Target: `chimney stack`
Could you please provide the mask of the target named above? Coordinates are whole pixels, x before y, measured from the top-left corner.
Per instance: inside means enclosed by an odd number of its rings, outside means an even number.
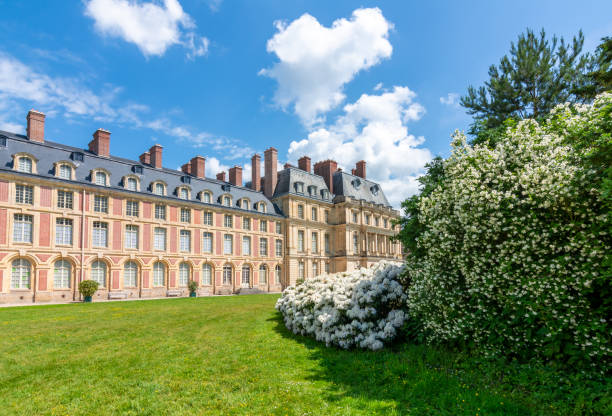
[[[89,151],[90,151],[99,156],[108,157],[110,156],[110,132],[106,130],[100,128],[93,134],[93,138],[89,144]]]
[[[336,161],[330,160],[326,160],[315,163],[314,168],[314,173],[319,176],[323,177],[324,180],[329,190],[332,195],[334,193],[333,188],[333,174],[338,170],[338,166]]]
[[[151,157],[150,152],[147,151],[140,155],[139,159],[141,163],[142,164],[146,165],[150,165],[151,163]]]
[[[237,186],[242,186],[242,167],[237,165],[229,169],[229,181],[232,185]]]
[[[187,163],[181,166],[181,171],[184,173],[191,175],[192,173],[192,165],[189,163]]]
[[[298,165],[299,169],[303,170],[310,173],[311,171],[311,158],[307,156],[304,156],[298,160]]]
[[[226,173],[224,170],[223,172],[217,173],[216,178],[217,180],[221,181],[226,182]]]
[[[29,140],[44,143],[44,134],[45,114],[32,109],[27,113],[27,126],[26,130],[27,136]]]
[[[155,145],[151,147],[149,151],[150,155],[151,166],[157,169],[161,169],[162,167],[162,152],[163,148],[160,144],[155,144]]]
[[[357,172],[356,168],[352,168],[354,169],[351,169],[351,174],[357,176]]]
[[[356,167],[355,171],[356,171],[355,175],[360,177],[364,179],[366,179],[366,162],[363,160],[356,162]]]
[[[265,172],[264,183],[264,195],[270,199],[274,193],[276,187],[277,181],[277,167],[278,161],[277,156],[278,152],[276,148],[270,147],[264,153]]]
[[[251,188],[256,191],[261,191],[261,158],[258,154],[254,154],[251,160],[252,164],[252,168],[251,175],[252,173],[251,184]]]
[[[192,158],[190,162],[190,174],[198,178],[204,178],[205,176],[205,158],[201,156],[197,156],[193,158]]]

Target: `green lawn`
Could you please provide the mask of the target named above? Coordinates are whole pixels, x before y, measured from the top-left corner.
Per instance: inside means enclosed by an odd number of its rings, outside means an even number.
[[[364,352],[329,349],[311,340],[288,333],[274,307],[276,295],[241,296],[5,308],[0,308],[0,414],[51,415],[133,414],[144,415],[201,414],[349,415],[356,414],[483,414],[557,414],[589,412],[591,397],[576,394],[576,389],[551,373],[533,369],[499,372],[489,364],[461,359],[455,354],[421,346],[405,346],[381,352]]]

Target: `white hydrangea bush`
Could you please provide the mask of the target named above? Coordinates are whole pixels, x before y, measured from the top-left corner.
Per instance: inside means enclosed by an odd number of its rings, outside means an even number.
[[[602,116],[598,109],[612,104],[612,94],[599,97],[593,105],[559,106],[552,113],[549,120],[541,124],[533,120],[526,120],[511,128],[495,148],[468,145],[463,134],[455,132],[452,154],[444,163],[445,180],[433,193],[421,200],[419,221],[427,226],[418,243],[426,254],[421,258],[409,258],[406,273],[411,283],[408,292],[408,312],[421,325],[427,338],[435,342],[460,342],[478,347],[491,355],[540,356],[558,359],[581,356],[593,363],[609,362],[612,350],[609,319],[594,287],[609,289],[610,277],[602,273],[606,254],[611,250],[610,235],[598,227],[607,216],[600,193],[591,184],[594,173],[580,164],[581,156],[567,141],[576,130]]]
[[[405,265],[396,262],[382,261],[369,268],[363,268],[350,272],[331,274],[325,274],[312,278],[306,279],[303,283],[286,288],[276,303],[276,309],[281,312],[286,326],[293,333],[313,337],[329,346],[337,346],[345,349],[354,348],[377,350],[394,339],[407,318],[406,309],[407,296],[405,288],[401,281],[401,276]]]

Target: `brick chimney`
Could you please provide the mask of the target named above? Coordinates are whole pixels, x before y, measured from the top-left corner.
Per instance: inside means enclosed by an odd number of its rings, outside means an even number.
[[[261,191],[261,158],[259,154],[254,154],[251,160],[252,164],[251,175],[252,173],[251,184],[251,188],[256,191]]]
[[[351,174],[357,176],[357,172],[356,168],[352,168],[354,169],[351,169]]]
[[[181,166],[181,171],[184,173],[191,175],[192,173],[192,167],[191,163],[187,163]]]
[[[287,162],[287,164],[286,162],[283,166],[284,169],[287,169],[294,166],[292,165],[291,164]]]
[[[307,156],[304,156],[298,160],[298,165],[299,169],[303,170],[310,173],[311,171],[311,158]]]
[[[190,162],[191,168],[190,173],[198,178],[204,178],[205,176],[205,158],[201,156],[197,156],[193,158],[192,158]]]
[[[276,187],[277,181],[277,167],[278,161],[277,157],[278,153],[277,149],[270,147],[264,153],[265,172],[264,183],[264,195],[269,198],[273,195]]]
[[[242,167],[237,165],[229,169],[229,181],[232,185],[237,186],[242,186]]]
[[[162,152],[163,148],[160,144],[155,144],[155,145],[151,147],[149,151],[150,155],[151,166],[155,168],[160,169],[162,168]]]
[[[366,162],[363,160],[356,162],[356,167],[355,171],[356,171],[355,175],[360,177],[364,179],[366,179]]]
[[[27,129],[26,129],[28,140],[44,143],[44,134],[45,114],[32,109],[27,113]]]
[[[217,180],[221,181],[226,182],[226,173],[224,170],[223,172],[217,173],[216,178]]]
[[[338,166],[336,161],[330,160],[326,160],[315,163],[314,168],[314,173],[319,176],[323,177],[324,180],[329,190],[332,195],[334,193],[333,188],[333,174],[338,170]]]
[[[110,156],[110,132],[106,130],[100,128],[93,134],[93,138],[89,144],[89,151],[90,151],[99,156],[108,157]]]
[[[151,157],[150,152],[147,151],[140,155],[139,159],[142,164],[146,165],[150,165],[151,163]]]

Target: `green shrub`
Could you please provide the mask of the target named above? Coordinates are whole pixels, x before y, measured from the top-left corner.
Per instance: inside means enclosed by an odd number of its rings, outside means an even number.
[[[590,161],[599,159],[593,155],[601,149],[609,149],[611,94],[599,96],[593,105],[559,106],[542,125],[533,120],[526,120],[509,129],[494,148],[468,145],[464,134],[455,133],[452,155],[443,163],[444,177],[441,184],[419,202],[419,223],[425,227],[417,243],[421,254],[408,257],[409,311],[418,322],[426,339],[431,342],[455,342],[479,348],[491,356],[507,356],[527,360],[535,357],[569,365],[587,364],[601,369],[610,364],[612,348],[610,318],[612,312],[610,267],[608,263],[612,245],[610,230],[610,207],[602,174],[609,165],[598,170]],[[579,146],[570,139],[574,136],[583,138]]]
[[[198,288],[198,284],[196,281],[190,280],[188,284],[188,288],[190,293],[194,293],[196,292]]]
[[[99,286],[98,282],[91,280],[83,280],[83,281],[79,283],[79,292],[80,292],[82,296],[86,297],[91,296],[97,291]]]

